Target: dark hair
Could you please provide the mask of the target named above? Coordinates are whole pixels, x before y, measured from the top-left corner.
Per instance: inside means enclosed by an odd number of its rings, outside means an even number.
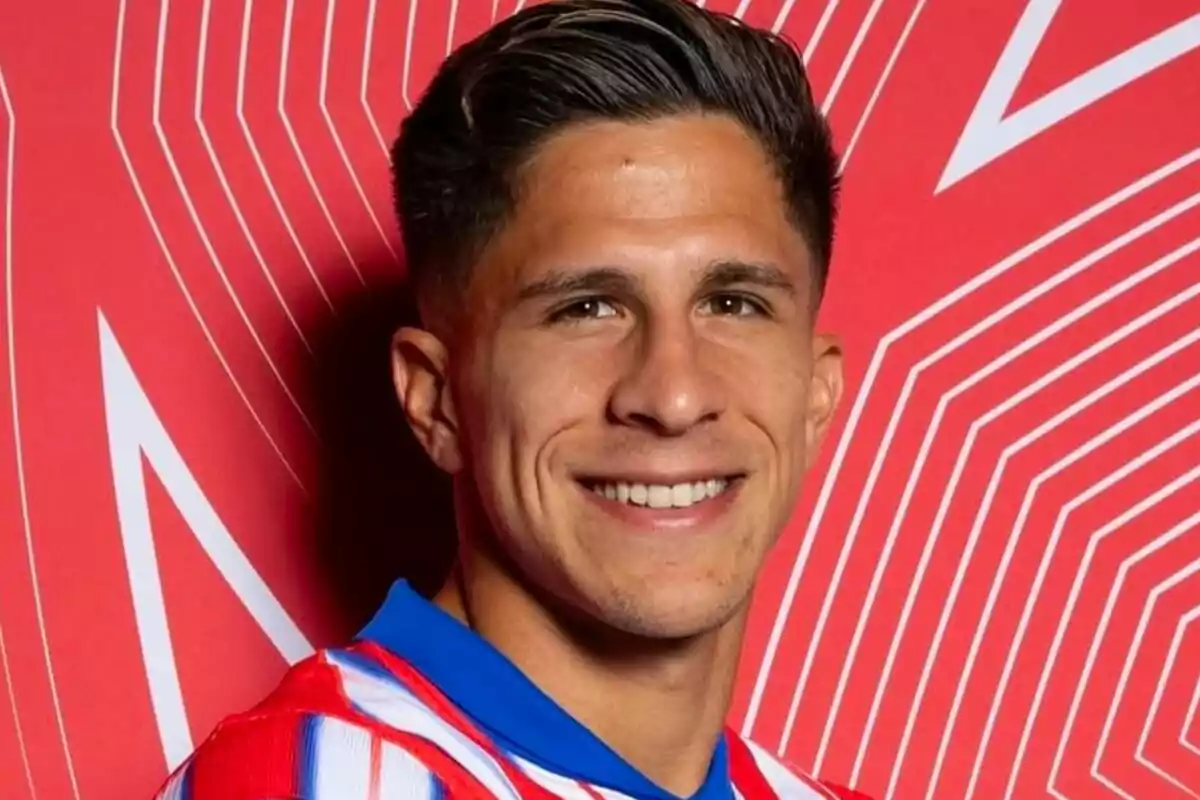
[[[764,148],[780,179],[790,214],[813,250],[817,301],[823,292],[832,247],[838,185],[838,160],[825,119],[815,105],[802,61],[794,47],[782,38],[680,0],[559,0],[529,7],[459,48],[445,61],[403,126],[392,149],[396,205],[411,275],[418,287],[465,283],[470,267],[517,203],[518,174],[540,142],[571,124],[600,120],[645,121],[682,113],[722,113],[741,123]]]

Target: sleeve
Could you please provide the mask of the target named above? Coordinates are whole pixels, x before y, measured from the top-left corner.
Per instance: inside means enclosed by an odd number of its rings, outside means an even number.
[[[306,735],[312,723],[306,714],[270,714],[259,716],[240,716],[222,723],[171,776],[156,796],[154,800],[266,800],[311,800],[303,793],[305,788],[301,779]]]
[[[394,743],[385,743],[367,728],[332,716],[292,713],[237,718],[220,726],[168,780],[154,800],[377,800],[432,800],[445,796],[444,787],[420,760]]]

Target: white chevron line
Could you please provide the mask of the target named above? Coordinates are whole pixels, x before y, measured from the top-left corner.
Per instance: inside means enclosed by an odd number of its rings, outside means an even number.
[[[197,65],[197,76],[193,116],[210,161],[227,200],[242,232],[272,292],[305,349],[311,354],[312,349],[300,326],[284,298],[232,191],[220,160],[216,153],[204,120],[203,109],[209,28],[212,0],[204,0],[201,18]]]
[[[874,352],[827,472],[786,585],[754,683],[742,727],[743,735],[750,737],[761,705],[767,681],[803,575],[811,549],[864,409],[889,350],[894,344],[950,307],[979,290],[1042,250],[1082,227],[1095,218],[1200,160],[1200,148],[1196,148],[1132,182],[1056,226],[983,271],[884,334]],[[806,654],[804,667],[796,692],[802,692],[815,650],[811,644]],[[853,532],[845,540],[839,563],[844,563],[848,550],[854,546],[855,536]],[[893,418],[903,415],[907,396],[900,398],[892,414]]]
[[[852,783],[857,778],[898,650],[948,512],[949,505],[965,467],[967,454],[982,427],[1120,341],[1200,292],[1199,283],[1191,294],[1176,296],[1086,349],[1012,396],[972,424],[937,512],[932,531],[923,549],[914,580],[910,581],[898,628],[891,644],[882,677],[878,684],[852,775]],[[873,577],[863,616],[855,632],[857,637],[864,628],[893,544],[897,539],[916,487],[949,403],[1010,363],[1075,322],[1200,249],[1200,238],[1135,273],[1102,292],[971,374],[941,396],[904,490],[898,511],[894,517],[881,563]],[[927,657],[906,732],[910,732],[935,658],[966,567],[966,561],[961,561],[930,652]],[[818,753],[818,765],[825,752],[860,639],[856,638],[852,643]],[[968,559],[979,532],[974,531],[963,558]],[[908,740],[906,736],[897,757],[897,763],[904,761]],[[1196,195],[1190,205],[1200,202],[1200,195]]]
[[[834,79],[823,100],[821,109],[823,114],[828,114],[875,20],[884,0],[873,0],[873,1],[858,29],[846,54],[843,58]]]
[[[1075,369],[1199,295],[1200,284],[1191,290],[1175,296],[1120,327],[988,410],[971,424],[938,507],[932,529],[901,612],[899,625],[887,656],[856,757],[850,783],[856,783],[909,619],[928,565],[974,444],[985,427]],[[963,582],[1008,462],[1022,451],[1140,375],[1200,340],[1199,329],[1144,359],[1074,403],[1003,450],[977,512],[925,661],[894,763],[903,762],[936,660]],[[966,664],[959,677],[955,697],[933,769],[928,798],[932,796],[957,719],[957,714],[988,623],[1018,539],[1010,538],[973,641]],[[957,385],[940,400],[935,419],[940,419],[944,403],[980,382],[977,373]],[[1176,262],[1178,258],[1151,266],[1156,271]]]
[[[324,217],[353,271],[362,285],[366,286],[366,281],[330,211],[300,146],[286,108],[287,75],[291,48],[292,24],[294,16],[295,0],[287,0],[286,6],[282,48],[279,69],[279,85],[276,109],[301,169]]]
[[[1030,0],[968,120],[934,192],[938,193],[958,182],[997,158],[1105,96],[1200,46],[1200,13],[1182,21],[1096,66],[1006,117],[1004,113],[1019,83],[1063,0]]]
[[[1093,636],[1082,675],[1078,682],[1067,723],[1064,727],[1049,780],[1049,788],[1052,794],[1066,799],[1054,786],[1062,761],[1062,755],[1070,738],[1078,710],[1090,679],[1102,643],[1107,631],[1119,596],[1130,571],[1135,566],[1200,524],[1200,510],[1122,560],[1115,581],[1109,590],[1098,628]],[[1129,800],[1138,800],[1100,772],[1099,763],[1110,737],[1116,710],[1126,689],[1135,658],[1138,653],[1154,607],[1161,595],[1200,569],[1200,559],[1174,573],[1170,579],[1156,586],[1143,610],[1131,646],[1128,650],[1118,682],[1109,706],[1099,743],[1090,766],[1091,775],[1115,793]],[[1188,473],[1193,481],[1200,476],[1200,465]],[[1170,782],[1187,791],[1176,779],[1168,778]]]
[[[917,21],[926,4],[926,0],[918,0],[905,25],[893,49],[877,82],[842,154],[841,161],[841,167],[844,171],[851,156],[882,92]]]
[[[1198,679],[1179,737],[1179,741],[1188,749],[1200,756],[1200,744],[1193,744],[1189,737],[1191,729],[1196,717],[1198,709],[1200,709],[1200,679]]]
[[[327,101],[328,89],[328,78],[333,26],[337,4],[337,0],[329,0],[328,4],[323,38],[321,68],[319,83],[319,107],[340,158],[348,173],[359,198],[394,263],[399,263],[399,259],[388,235],[381,224],[364,190],[343,143],[340,134],[329,110]]]
[[[336,315],[336,309],[299,238],[282,202],[264,162],[245,115],[245,89],[254,0],[246,0],[243,15],[238,67],[238,75],[236,95],[236,113],[243,136],[248,146],[261,178],[276,210],[294,246],[315,286],[328,307]]]
[[[360,92],[359,98],[360,104],[377,141],[386,159],[390,161],[390,151],[378,125],[368,99],[368,92],[371,58],[373,46],[377,0],[369,0],[366,23],[365,37],[361,71]]]
[[[1177,780],[1145,753],[1149,736],[1154,724],[1170,676],[1174,669],[1183,638],[1190,624],[1200,616],[1200,604],[1183,615],[1177,624],[1162,672],[1156,685],[1156,689],[1147,718],[1143,726],[1134,755],[1135,761],[1169,781]],[[1200,790],[1200,786],[1189,788],[1176,783],[1187,792],[1194,794]]]
[[[1167,209],[1108,242],[1008,303],[918,362],[909,372],[901,392],[898,408],[903,409],[914,391],[917,380],[924,371],[979,335],[995,326],[1076,275],[1081,274],[1113,253],[1160,227],[1200,203],[1199,193]],[[823,635],[835,594],[849,556],[849,543],[856,539],[884,462],[899,426],[902,415],[899,411],[892,415],[852,519],[846,545],[842,550],[815,630],[810,642],[800,682],[793,697],[784,731],[781,749],[785,749],[794,725],[799,705],[816,649]],[[885,546],[872,577],[865,602],[842,670],[814,769],[818,770],[834,723],[858,647],[899,532],[899,526],[902,522],[940,422],[938,414],[929,426],[917,460],[903,494],[899,511],[889,531]],[[1098,304],[1097,298],[1074,312],[1082,316]],[[1046,330],[1053,332],[1075,317],[1065,317]],[[1032,344],[1030,340],[1005,357],[1009,359]],[[944,406],[940,403],[937,411],[944,414]]]
[[[170,0],[162,0],[158,17],[158,35],[155,47],[154,102],[151,115],[156,138],[184,205],[216,273],[221,279],[221,284],[254,342],[284,395],[310,431],[314,431],[313,426],[283,376],[246,311],[224,268],[197,210],[175,157],[162,124],[162,86],[163,66],[167,52],[167,21],[170,15]],[[203,90],[203,71],[197,75],[197,89]],[[196,99],[196,115],[199,119],[200,100],[199,94]]]
[[[12,420],[15,449],[14,453],[26,553],[31,572],[33,595],[45,662],[61,738],[76,798],[79,796],[65,734],[52,667],[41,604],[32,539],[19,419],[14,338],[15,330],[13,292],[13,218],[16,123],[15,115],[2,69],[0,69],[0,99],[3,103],[7,125],[4,197],[4,259],[5,305],[10,400],[12,407]],[[2,630],[0,627],[0,664],[4,671],[5,683],[13,718],[18,746],[26,782],[32,800],[38,800],[31,770]]]
[[[448,57],[453,50],[454,36],[458,20],[459,0],[449,0],[450,5],[444,54]]]
[[[159,20],[155,50],[155,73],[152,106],[152,125],[174,182],[188,212],[189,217],[224,288],[260,354],[287,398],[294,409],[310,430],[315,430],[299,402],[291,390],[246,311],[226,272],[223,264],[199,215],[178,165],[161,121],[161,103],[168,21],[170,10],[170,0],[161,0]],[[198,88],[202,90],[202,72],[198,77]],[[196,103],[198,112],[200,100],[198,96]]]
[[[169,769],[175,770],[190,755],[193,744],[171,636],[146,489],[146,466],[154,472],[193,536],[254,621],[290,665],[313,653],[309,642],[236,541],[200,487],[145,392],[102,311],[97,312],[99,351],[109,460],[120,535],[141,655],[157,731]]]
[[[124,25],[127,0],[120,0],[117,25],[113,78],[113,90],[110,114],[110,128],[132,186],[156,241],[183,297],[215,356],[246,409],[296,485],[307,496],[307,491],[281,449],[254,408],[220,348],[185,283],[150,205],[121,133],[119,124],[120,80],[124,41]]]
[[[402,97],[407,111],[411,111],[414,104],[410,92],[411,62],[415,32],[416,17],[419,4],[419,0],[409,0],[409,11],[405,37],[404,52],[402,66]]]
[[[1151,758],[1145,754],[1149,736],[1155,722],[1167,682],[1174,668],[1183,639],[1187,634],[1190,626],[1200,615],[1200,605],[1184,615],[1177,625],[1168,654],[1162,675],[1157,685],[1151,708],[1143,728],[1134,757],[1152,769],[1157,769]],[[1196,690],[1193,695],[1193,699],[1185,716],[1184,727],[1177,740],[1186,748],[1200,756],[1200,750],[1186,741],[1185,731],[1190,721],[1189,714],[1194,713],[1195,705],[1200,696],[1200,681],[1198,681]]]
[[[1041,674],[1009,775],[1003,800],[1011,800],[1019,770],[1053,670],[1095,550],[1102,540],[1196,479],[1200,473],[1194,470],[1156,491],[1089,536],[1085,555],[1077,571]],[[1075,496],[1060,509],[1021,616],[998,691],[993,702],[993,712],[1002,700],[1015,656],[1019,650],[1051,562],[1070,516],[1079,508],[1116,484],[1200,431],[1200,420],[1186,426],[1123,465]],[[1199,374],[1168,391],[1037,475],[1027,490],[1018,517],[1017,526],[1023,528],[1035,497],[1043,484],[1096,449],[1200,385]],[[991,716],[973,771],[968,798],[972,796],[979,774],[979,767],[994,720]]]
[[[918,715],[920,702],[930,677],[931,670],[968,565],[1009,462],[1019,454],[1064,423],[1146,372],[1200,340],[1200,328],[1164,347],[1074,403],[1005,448],[994,469],[971,529],[968,542],[954,579],[950,601],[939,622],[930,657],[926,659],[914,704],[907,719],[897,762],[901,762]],[[974,632],[966,661],[959,678],[947,722],[940,741],[926,797],[932,798],[958,718],[958,714],[1016,548],[1023,529],[1015,528],[1009,535],[979,621]],[[1200,292],[1200,287],[1178,302],[1169,301],[1124,327],[1143,327]],[[968,448],[964,445],[951,484],[956,484]],[[973,442],[977,432],[974,424],[967,442]],[[1124,337],[1127,332],[1123,329],[1110,335]],[[981,418],[979,426],[987,423]]]

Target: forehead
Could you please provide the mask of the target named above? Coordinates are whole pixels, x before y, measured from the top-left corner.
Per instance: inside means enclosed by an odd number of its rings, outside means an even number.
[[[494,298],[506,286],[536,279],[547,270],[609,266],[629,269],[695,267],[719,259],[771,262],[799,272],[808,272],[808,251],[802,236],[790,221],[780,182],[763,148],[736,122],[725,117],[696,115],[665,118],[649,122],[604,122],[574,126],[543,142],[520,176],[515,210],[479,266],[475,277]]]

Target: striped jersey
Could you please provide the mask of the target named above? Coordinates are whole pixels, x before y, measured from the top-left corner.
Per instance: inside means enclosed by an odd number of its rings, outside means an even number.
[[[400,582],[393,587],[384,606],[355,642],[345,648],[324,650],[291,668],[275,691],[251,711],[227,718],[169,779],[155,800],[534,800],[678,800],[636,770],[526,678],[515,665],[475,633]],[[706,780],[689,800],[867,800],[864,796],[829,786],[785,766],[759,747],[726,729],[715,750]]]

